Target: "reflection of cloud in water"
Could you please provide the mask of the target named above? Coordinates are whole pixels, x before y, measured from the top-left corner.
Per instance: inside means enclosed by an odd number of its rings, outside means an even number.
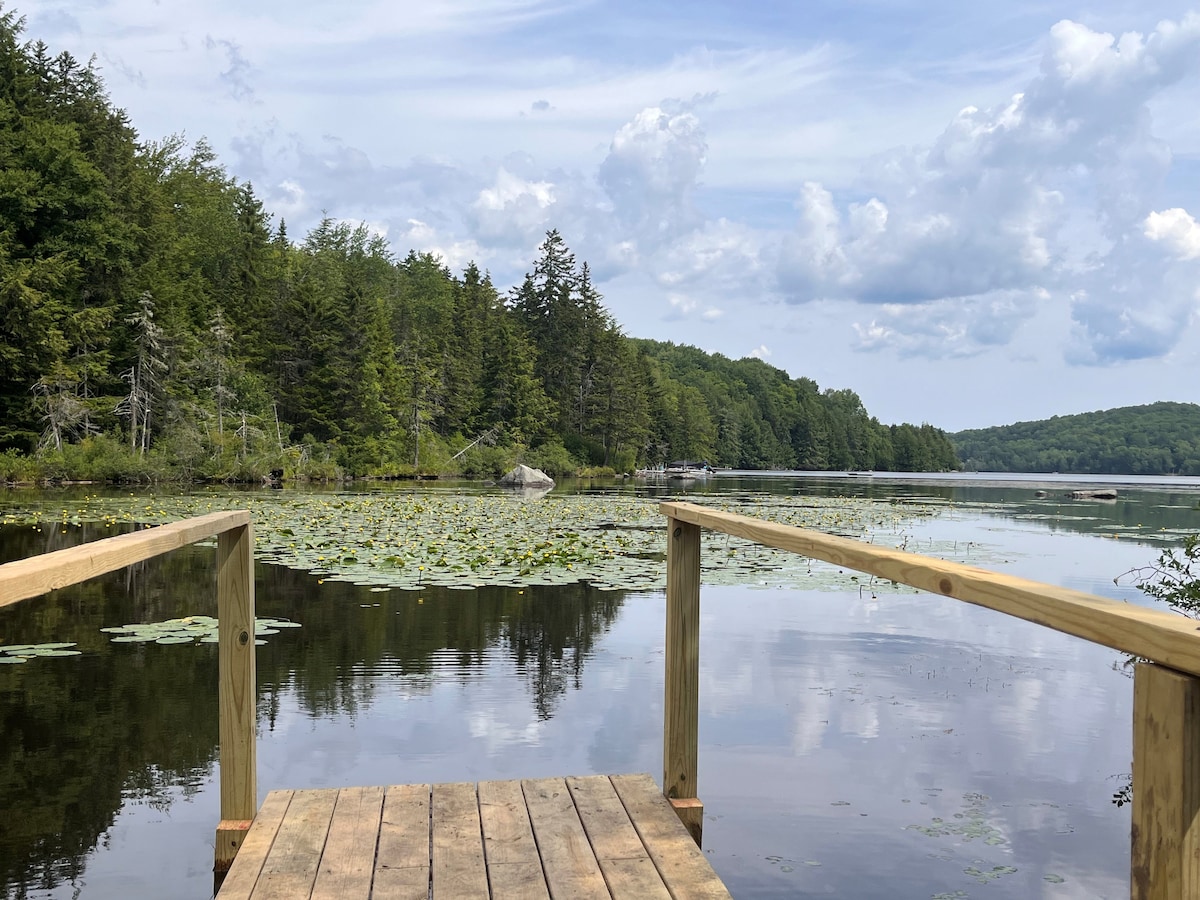
[[[516,707],[509,711],[514,715],[506,718],[499,709],[492,707],[485,710],[476,710],[470,715],[468,730],[472,738],[483,742],[489,755],[494,755],[514,745],[528,745],[535,746],[541,743],[545,721],[531,714],[527,704],[509,704]]]
[[[819,859],[822,871],[854,871],[831,882],[863,898],[918,895],[912,891],[979,889],[962,871],[983,859],[982,872],[1010,863],[1019,870],[989,884],[989,894],[1007,898],[1114,896],[1124,889],[1121,856],[1128,847],[1128,814],[1110,806],[1111,777],[1129,767],[1130,683],[1110,668],[1116,653],[997,613],[931,595],[894,596],[878,601],[852,594],[747,591],[706,587],[701,656],[701,797],[718,816],[707,829],[706,844],[729,856],[715,860],[753,895],[820,889],[818,881],[773,881],[781,872],[744,861],[773,854],[794,860]],[[950,836],[936,846],[920,832],[894,833],[939,816],[950,821],[971,791],[989,795],[984,820],[1006,837],[1002,847]],[[758,843],[751,847],[738,839],[739,806],[755,810]],[[1041,876],[1061,873],[1068,883],[1051,887]],[[862,843],[870,843],[875,866],[861,857]],[[720,734],[716,743],[705,742],[705,734]]]

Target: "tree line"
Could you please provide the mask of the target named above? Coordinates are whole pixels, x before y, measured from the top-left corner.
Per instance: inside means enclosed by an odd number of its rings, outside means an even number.
[[[473,263],[457,274],[426,252],[395,256],[384,237],[329,216],[298,241],[267,212],[251,186],[230,176],[206,142],[141,141],[124,112],[112,106],[95,68],[22,37],[24,22],[9,10],[0,23],[0,477],[256,478],[273,469],[314,476],[437,473],[494,474],[521,460],[557,473],[583,468],[622,471],[684,457],[744,468],[952,470],[958,464],[946,434],[928,425],[885,426],[869,416],[854,391],[825,389],[754,359],[734,361],[693,348],[628,338],[602,303],[586,262],[577,262],[560,233],[549,231],[524,281],[505,292]]]
[[[1189,403],[1160,402],[1148,405],[1118,408],[985,429],[963,431],[951,436],[955,448],[969,470],[1019,472],[1051,472],[1087,474],[1200,475],[1200,406]]]

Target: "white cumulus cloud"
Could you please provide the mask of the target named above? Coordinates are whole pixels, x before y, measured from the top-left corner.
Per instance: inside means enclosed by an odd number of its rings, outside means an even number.
[[[707,145],[698,117],[690,111],[670,112],[658,106],[644,109],[617,131],[611,142],[608,154],[599,168],[598,180],[611,201],[613,212],[622,229],[636,236],[643,245],[656,245],[700,224],[702,220],[693,205],[693,195],[706,157]]]
[[[1151,240],[1164,242],[1180,259],[1188,260],[1200,258],[1200,223],[1182,208],[1172,208],[1159,212],[1150,212],[1144,223],[1144,235]]]
[[[930,147],[895,151],[876,160],[865,174],[860,197],[839,197],[818,182],[805,184],[797,200],[797,224],[782,242],[778,283],[790,302],[843,298],[884,308],[859,331],[859,348],[941,346],[943,355],[964,354],[1007,339],[1051,297],[1068,297],[1075,327],[1069,357],[1077,363],[1157,356],[1171,349],[1192,309],[1195,296],[1149,242],[1163,241],[1181,261],[1200,255],[1200,228],[1182,209],[1152,213],[1171,164],[1170,149],[1153,134],[1148,102],[1200,66],[1200,15],[1190,14],[1177,22],[1161,22],[1149,36],[1131,32],[1117,38],[1065,19],[1052,27],[1039,72],[1021,93],[992,108],[965,107]]]

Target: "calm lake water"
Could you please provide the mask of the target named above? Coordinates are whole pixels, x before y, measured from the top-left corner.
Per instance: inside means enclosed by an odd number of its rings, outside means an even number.
[[[953,898],[1087,898],[1128,896],[1129,814],[1110,801],[1130,769],[1131,684],[1114,652],[951,599],[847,585],[837,590],[756,589],[753,585],[704,587],[702,603],[699,793],[706,805],[705,852],[736,897]],[[642,771],[661,777],[664,596],[659,592],[598,591],[584,585],[377,592],[276,566],[257,567],[257,613],[302,622],[259,647],[258,790]],[[218,817],[216,647],[110,643],[100,627],[215,612],[213,550],[194,548],[0,611],[0,644],[75,641],[83,655],[0,666],[0,879],[6,898],[210,898],[213,833]],[[931,503],[936,514],[906,524],[901,540],[911,550],[950,546],[980,565],[1133,602],[1147,602],[1123,575],[1200,528],[1200,479],[1124,479],[1117,502],[1067,500],[1055,478],[803,476],[722,475],[682,491],[699,502],[757,493]],[[17,559],[103,535],[99,528],[0,527],[0,560]],[[558,489],[679,497],[679,485],[568,484]],[[71,501],[72,493],[9,492],[0,496],[2,509]]]

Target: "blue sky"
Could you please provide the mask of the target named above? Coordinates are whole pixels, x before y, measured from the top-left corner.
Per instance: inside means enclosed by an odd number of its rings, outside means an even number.
[[[589,260],[607,304],[630,335],[689,343],[736,358],[752,354],[830,388],[851,387],[882,421],[926,421],[953,430],[1166,399],[1194,400],[1200,357],[1200,5],[1120,2],[889,2],[576,2],[561,0],[443,0],[427,3],[210,2],[185,6],[146,0],[71,0],[19,5],[29,36],[97,62],[113,98],[147,141],[177,133],[208,140],[234,177],[250,182],[296,238],[323,215],[370,224],[402,255],[410,249],[436,251],[457,271],[472,258],[506,288],[527,270],[546,229],[558,228],[578,258]]]

